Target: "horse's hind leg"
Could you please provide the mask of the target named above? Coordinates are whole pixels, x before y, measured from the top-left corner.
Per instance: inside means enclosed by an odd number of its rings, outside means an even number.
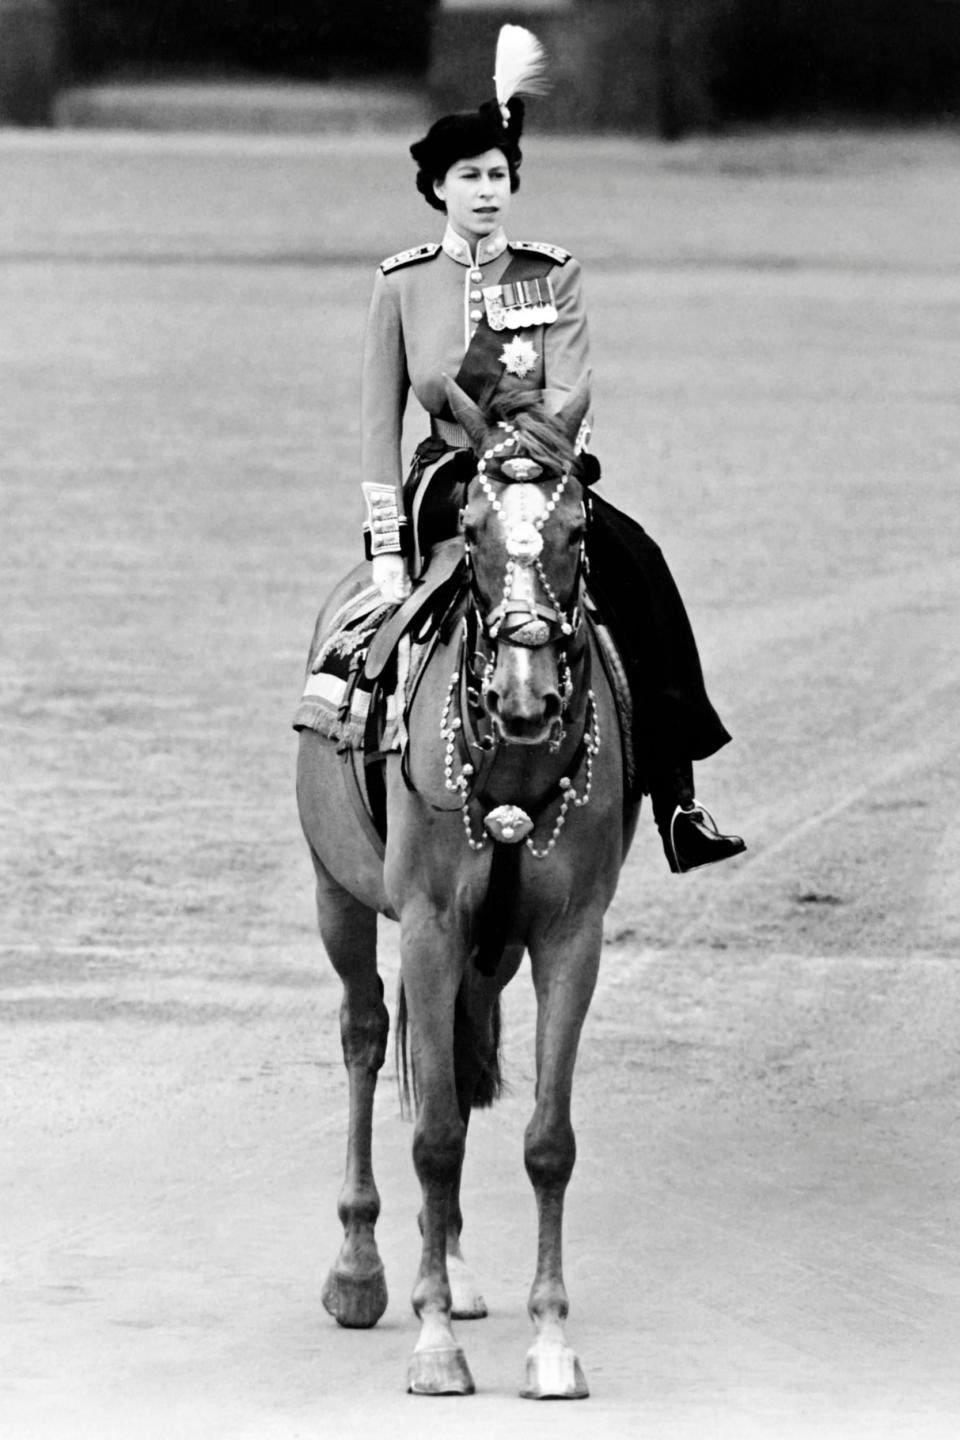
[[[371,1155],[373,1103],[378,1074],[385,1056],[390,1017],[383,1001],[383,987],[376,969],[376,913],[352,897],[332,878],[314,854],[319,930],[329,957],[343,984],[340,1018],[342,1049],[349,1082],[349,1123],[345,1179],[339,1196],[338,1213],[344,1228],[343,1246],[327,1277],[321,1297],[327,1311],[344,1327],[367,1328],[375,1325],[387,1307],[387,1292],[383,1267],[374,1238],[381,1202],[374,1180]]]

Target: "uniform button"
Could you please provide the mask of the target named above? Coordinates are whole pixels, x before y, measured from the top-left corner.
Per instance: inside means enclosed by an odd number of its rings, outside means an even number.
[[[476,302],[482,301],[483,295],[481,290],[472,290],[470,293],[470,300]]]
[[[478,310],[470,310],[470,319],[473,321],[479,321],[482,317],[482,311]]]
[[[483,278],[482,273],[479,269],[474,269],[470,275],[471,281],[478,282]]]

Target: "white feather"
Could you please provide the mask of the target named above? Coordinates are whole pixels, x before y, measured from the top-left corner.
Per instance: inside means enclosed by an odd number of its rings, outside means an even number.
[[[494,77],[496,98],[502,109],[515,94],[544,94],[548,87],[545,71],[546,59],[543,46],[530,31],[520,26],[507,24],[500,29],[496,51]]]

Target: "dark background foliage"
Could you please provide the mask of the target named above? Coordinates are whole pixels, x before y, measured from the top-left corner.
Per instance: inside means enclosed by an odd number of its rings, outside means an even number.
[[[955,116],[960,113],[960,0],[738,0],[727,6],[716,30],[717,63],[713,87],[719,112],[728,118],[760,119],[844,112],[897,116]]]
[[[214,69],[220,72],[247,71],[320,79],[341,73],[422,71],[427,61],[429,16],[432,0],[291,0],[160,0],[63,0],[63,16],[72,63],[79,74],[95,74],[110,70]]]
[[[647,109],[622,95],[610,116],[611,87],[647,98],[660,87],[673,105],[684,93],[696,103],[682,103],[699,123],[844,116],[956,118],[960,113],[960,0],[581,0],[573,9],[531,11],[530,23],[545,28],[559,81],[543,112],[577,91],[583,95],[583,115],[569,107],[554,117],[554,128],[596,128],[594,109],[627,128],[649,128]],[[491,37],[502,20],[525,19],[513,6],[443,11],[435,0],[161,0],[30,0],[34,5],[59,7],[69,73],[77,77],[174,74],[266,75],[315,80],[394,76],[429,80],[444,103],[467,104],[463,77],[485,72]]]

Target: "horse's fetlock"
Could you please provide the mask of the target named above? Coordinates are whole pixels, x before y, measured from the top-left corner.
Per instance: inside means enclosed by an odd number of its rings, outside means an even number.
[[[366,1227],[372,1231],[380,1214],[381,1205],[380,1196],[374,1186],[363,1188],[345,1185],[338,1199],[338,1216],[345,1230]]]
[[[569,1302],[562,1279],[545,1282],[535,1286],[528,1304],[528,1312],[531,1318],[538,1326],[547,1320],[565,1322],[569,1314]]]
[[[435,1316],[448,1321],[452,1308],[452,1293],[448,1281],[441,1281],[437,1275],[419,1277],[414,1287],[411,1298],[413,1310],[420,1320],[425,1321],[430,1315]]]

